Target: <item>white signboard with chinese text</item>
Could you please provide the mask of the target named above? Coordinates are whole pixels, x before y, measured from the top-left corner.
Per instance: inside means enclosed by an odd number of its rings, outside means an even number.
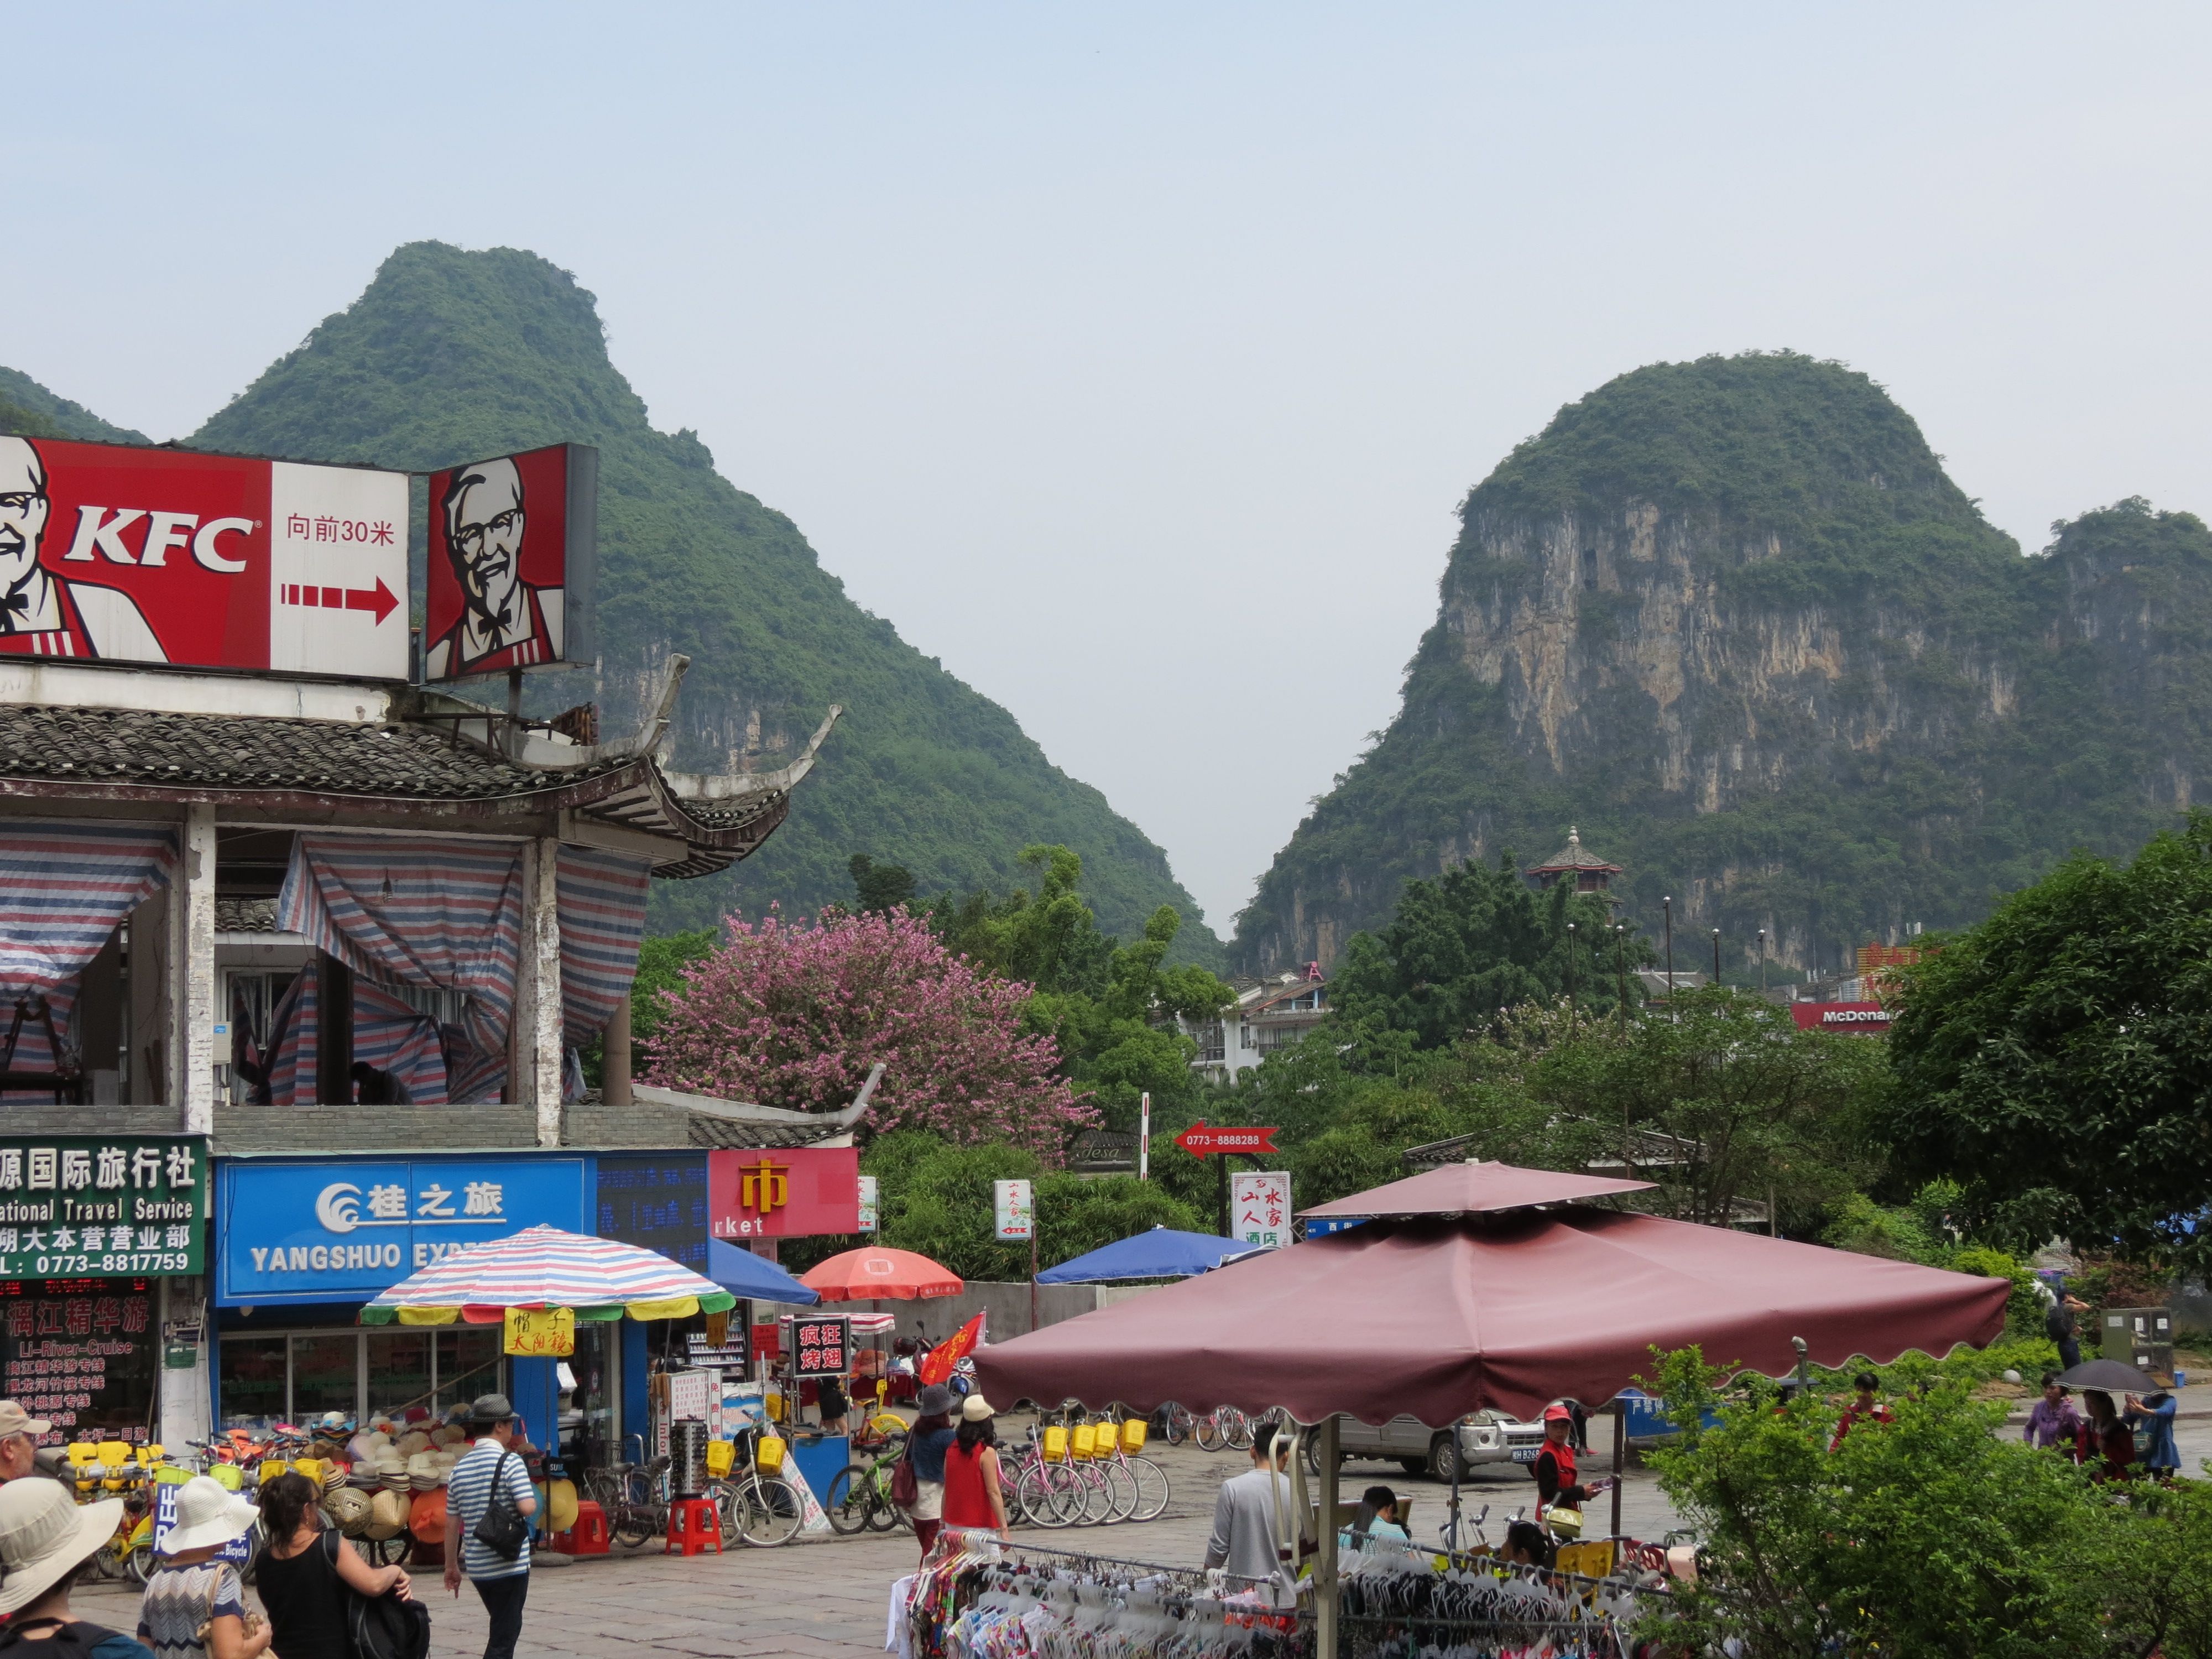
[[[1280,1248],[1291,1243],[1291,1176],[1285,1171],[1248,1171],[1231,1175],[1231,1233],[1240,1242],[1267,1248]]]
[[[858,1231],[863,1234],[874,1234],[879,1231],[878,1190],[878,1177],[863,1175],[859,1178]]]
[[[1027,1240],[1034,1236],[1033,1183],[1027,1179],[995,1181],[994,1185],[995,1212],[995,1236],[1001,1240]]]

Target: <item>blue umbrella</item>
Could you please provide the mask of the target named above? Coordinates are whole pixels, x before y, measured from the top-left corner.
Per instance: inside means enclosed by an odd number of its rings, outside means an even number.
[[[821,1300],[817,1292],[772,1261],[722,1240],[709,1238],[706,1278],[741,1297],[806,1305],[814,1305]]]
[[[1221,1237],[1155,1227],[1151,1231],[1111,1243],[1038,1273],[1037,1282],[1050,1284],[1188,1277],[1211,1271],[1237,1257],[1255,1253],[1257,1247]]]

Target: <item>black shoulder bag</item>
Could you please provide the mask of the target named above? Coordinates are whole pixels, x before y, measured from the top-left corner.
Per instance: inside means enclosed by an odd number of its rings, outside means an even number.
[[[501,1559],[511,1561],[519,1558],[530,1534],[529,1523],[520,1513],[514,1500],[505,1494],[503,1479],[505,1464],[515,1454],[504,1451],[495,1471],[490,1498],[484,1513],[473,1529],[472,1537]]]

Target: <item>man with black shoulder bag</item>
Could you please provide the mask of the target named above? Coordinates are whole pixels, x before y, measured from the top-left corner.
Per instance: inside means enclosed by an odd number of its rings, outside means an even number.
[[[475,1443],[453,1469],[448,1483],[449,1531],[444,1584],[457,1597],[464,1574],[472,1582],[487,1610],[490,1626],[483,1659],[512,1659],[520,1637],[529,1581],[531,1522],[538,1503],[522,1459],[514,1449],[518,1439],[515,1409],[506,1395],[495,1394],[478,1397],[469,1412]]]

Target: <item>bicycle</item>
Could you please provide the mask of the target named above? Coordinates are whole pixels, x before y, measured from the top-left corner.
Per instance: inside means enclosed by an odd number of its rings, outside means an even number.
[[[1240,1409],[1224,1405],[1194,1420],[1193,1437],[1200,1449],[1212,1454],[1225,1449],[1249,1449],[1253,1443],[1252,1421]]]
[[[1040,1451],[1041,1468],[1064,1471],[1064,1478],[1051,1478],[1042,1488],[1064,1518],[1060,1524],[1109,1525],[1133,1516],[1140,1496],[1134,1474],[1116,1459],[1079,1456],[1077,1431],[1069,1430],[1065,1450],[1060,1457],[1051,1457],[1048,1447]]]
[[[708,1494],[714,1498],[726,1534],[733,1532],[746,1545],[757,1547],[778,1547],[796,1536],[805,1521],[805,1504],[796,1486],[779,1474],[764,1474],[758,1466],[756,1446],[762,1431],[757,1427],[742,1430],[732,1443],[732,1465],[730,1474],[708,1480]],[[739,1452],[744,1455],[741,1468],[737,1462]]]
[[[1176,1403],[1169,1402],[1156,1415],[1162,1439],[1170,1446],[1179,1445],[1193,1433],[1196,1421],[1192,1413]]]
[[[891,1473],[903,1449],[888,1452],[865,1464],[856,1462],[847,1467],[832,1479],[823,1503],[825,1513],[834,1531],[848,1535],[865,1530],[889,1532],[907,1522],[908,1518],[893,1502],[890,1490]]]
[[[1126,1518],[1143,1523],[1157,1518],[1164,1511],[1172,1494],[1168,1474],[1158,1463],[1145,1455],[1129,1451],[1121,1434],[1112,1436],[1112,1449],[1106,1462],[1127,1471],[1136,1492],[1136,1500]]]
[[[657,1535],[665,1535],[669,1513],[666,1491],[670,1459],[665,1455],[643,1462],[644,1443],[641,1435],[627,1437],[636,1442],[641,1462],[622,1461],[586,1473],[586,1488],[605,1514],[613,1541],[632,1550]]]

